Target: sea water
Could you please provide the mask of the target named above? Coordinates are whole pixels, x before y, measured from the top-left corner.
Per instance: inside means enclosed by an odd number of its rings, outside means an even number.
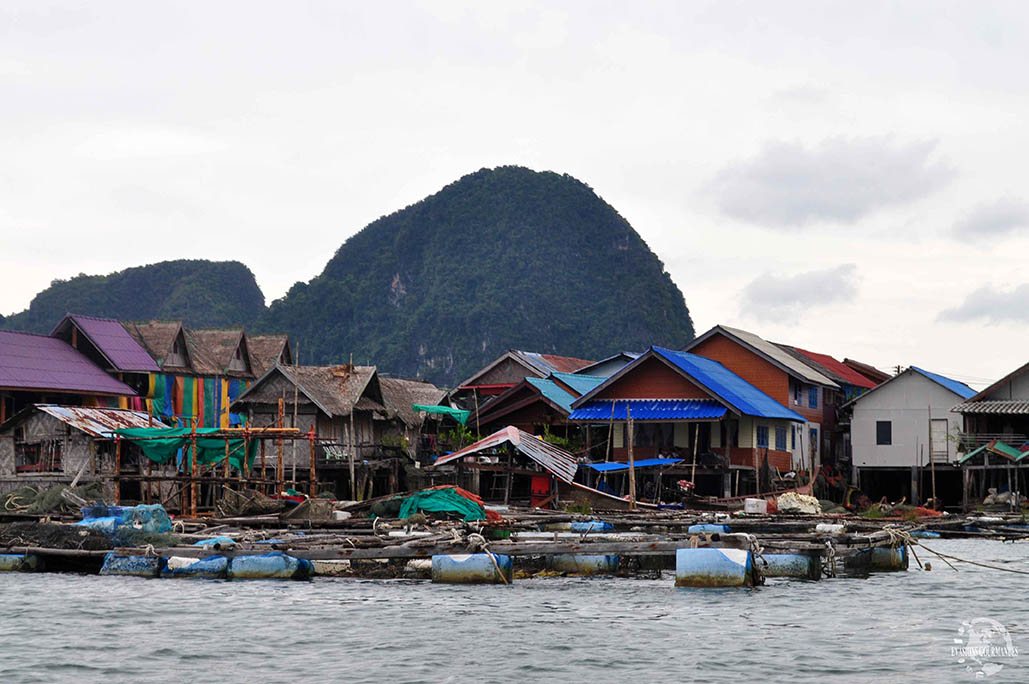
[[[813,581],[775,579],[753,589],[675,589],[671,572],[658,579],[592,578],[544,578],[515,581],[511,586],[439,585],[424,581],[317,578],[312,581],[186,581],[63,574],[3,573],[0,577],[0,682],[590,682],[766,681],[773,682],[1029,682],[1029,576],[959,564],[957,573],[926,551],[918,555],[933,564],[932,572],[921,571],[913,560],[909,571]],[[945,553],[1029,572],[1029,543],[933,540],[926,544]],[[982,645],[1012,649],[984,651]]]

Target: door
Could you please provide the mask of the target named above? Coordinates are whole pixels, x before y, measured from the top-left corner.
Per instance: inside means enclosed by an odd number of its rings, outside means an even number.
[[[930,421],[931,439],[931,447],[933,460],[937,462],[947,462],[949,457],[948,426],[948,419],[933,419]]]

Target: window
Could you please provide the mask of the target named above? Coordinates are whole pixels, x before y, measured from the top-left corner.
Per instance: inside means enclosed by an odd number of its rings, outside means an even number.
[[[759,426],[757,428],[757,446],[763,448],[768,448],[769,444],[769,430],[767,426]]]
[[[796,425],[791,425],[791,450],[796,450]]]
[[[818,453],[818,428],[810,428],[809,430],[810,450],[811,455]]]
[[[818,387],[810,387],[808,391],[808,402],[809,408],[818,408]]]
[[[783,425],[775,428],[775,448],[778,450],[786,450],[786,429]]]
[[[892,421],[876,421],[876,445],[892,445]]]
[[[62,472],[61,460],[62,440],[47,440],[42,442],[29,444],[15,443],[15,472]]]
[[[802,388],[800,383],[793,382],[793,397],[795,405],[800,405]]]

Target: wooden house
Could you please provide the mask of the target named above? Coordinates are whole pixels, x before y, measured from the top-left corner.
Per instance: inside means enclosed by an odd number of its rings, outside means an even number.
[[[572,373],[593,363],[592,361],[562,356],[517,350],[509,350],[462,382],[450,394],[450,402],[463,410],[482,411],[486,404],[513,387],[528,377],[545,378],[552,372],[563,372]]]
[[[763,467],[784,473],[794,468],[794,453],[788,437],[805,419],[718,362],[695,354],[654,347],[572,402],[571,420],[591,426],[605,438],[604,460],[627,461],[630,441],[628,431],[630,417],[634,427],[631,441],[634,459],[677,458],[699,466],[698,489],[727,496],[754,490],[758,483],[757,472]],[[742,486],[738,475],[746,472]]]
[[[471,423],[483,434],[492,433],[510,424],[529,434],[542,435],[549,431],[567,438],[579,430],[580,425],[568,419],[574,400],[596,387],[606,378],[587,374],[551,372],[546,378],[527,377],[491,401],[472,417]]]
[[[931,482],[935,474],[938,498],[953,506],[961,499],[960,478],[952,466],[959,456],[960,415],[951,410],[977,393],[965,384],[913,366],[843,405],[851,411],[850,430],[853,455],[853,482],[872,498],[885,496],[893,502],[907,496],[908,502],[920,502],[931,496]]]
[[[789,442],[793,451],[801,455],[807,464],[817,461],[828,444],[823,439],[822,430],[826,415],[823,409],[826,404],[836,405],[841,388],[837,383],[777,346],[750,332],[719,324],[694,340],[684,351],[717,361],[779,403],[804,416],[806,423],[791,430]]]

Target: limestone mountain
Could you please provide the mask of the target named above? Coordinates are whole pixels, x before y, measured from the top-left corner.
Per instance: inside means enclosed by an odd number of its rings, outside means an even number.
[[[500,167],[471,173],[418,203],[374,221],[342,245],[320,275],[307,283],[297,283],[267,310],[261,328],[288,331],[299,343],[303,363],[357,362],[374,364],[397,375],[420,376],[442,385],[457,383],[508,348],[597,359],[622,350],[641,350],[652,344],[680,348],[693,338],[694,330],[683,296],[652,251],[624,218],[585,184],[569,176],[517,167]]]

